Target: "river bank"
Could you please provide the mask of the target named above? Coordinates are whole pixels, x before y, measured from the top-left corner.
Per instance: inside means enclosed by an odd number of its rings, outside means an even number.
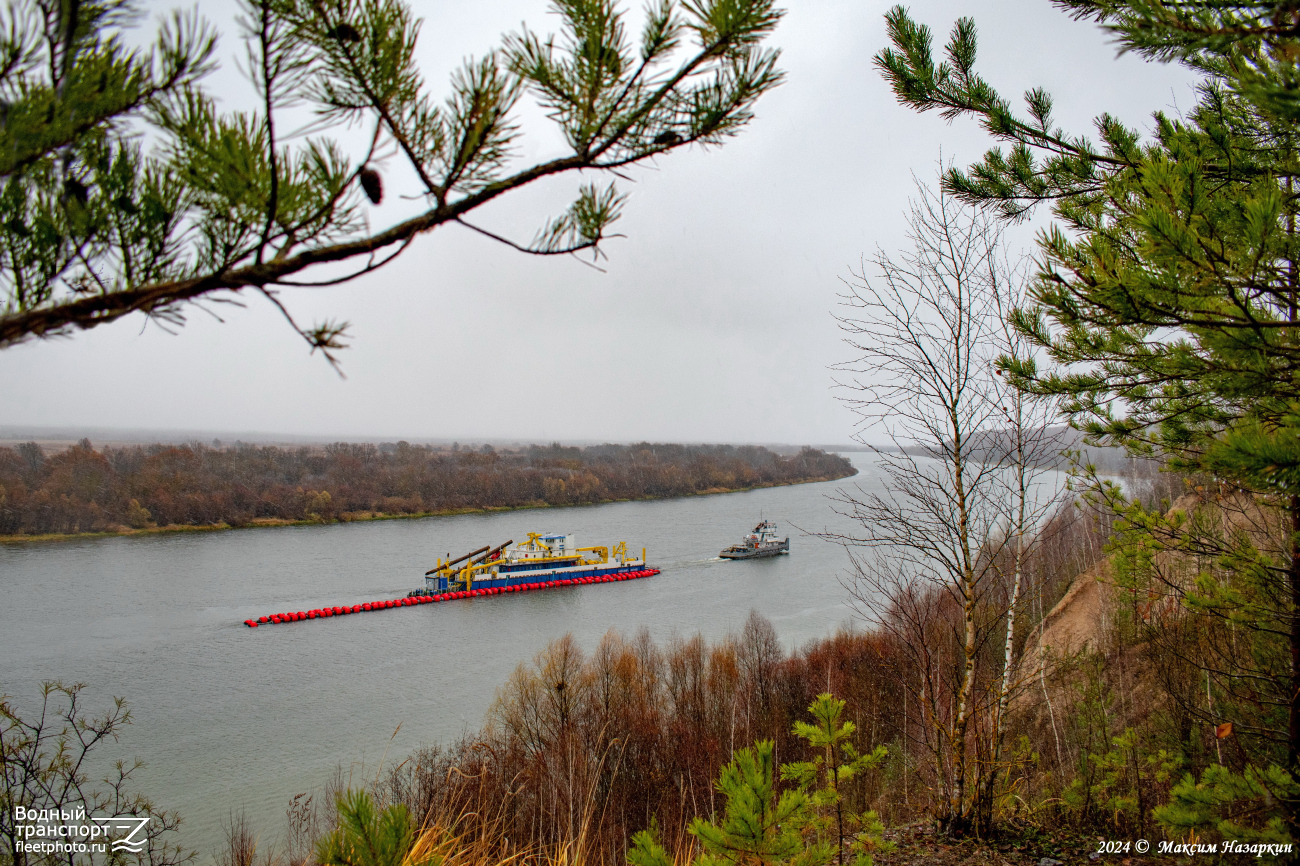
[[[537,502],[516,506],[493,506],[446,509],[413,513],[344,512],[331,519],[313,518],[294,519],[276,518],[254,518],[246,523],[234,524],[223,522],[204,525],[175,524],[137,528],[121,525],[114,528],[91,532],[0,535],[0,545],[35,543],[52,543],[107,538],[186,533],[203,533],[242,529],[306,526],[373,521],[405,520],[478,514],[487,514],[562,507],[577,507],[579,503],[567,506]],[[745,492],[764,489],[841,480],[833,477],[813,477],[796,481],[763,483],[745,487],[726,488],[720,487],[682,495],[601,500],[580,505],[598,505],[622,502],[649,501]]]
[[[757,446],[652,444],[577,447],[531,446],[513,451],[446,451],[402,442],[377,446],[340,443],[323,448],[227,447],[156,445],[98,449],[87,441],[50,456],[35,442],[0,450],[0,539],[28,541],[265,526],[295,526],[664,499],[847,477],[855,472],[845,457],[809,448],[785,455]]]

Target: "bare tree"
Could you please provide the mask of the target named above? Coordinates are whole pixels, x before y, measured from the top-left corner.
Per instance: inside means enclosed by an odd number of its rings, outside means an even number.
[[[126,855],[119,851],[102,850],[85,844],[87,833],[69,834],[67,830],[87,827],[93,819],[144,818],[142,845],[129,849],[140,866],[177,866],[195,857],[169,840],[182,821],[176,813],[160,810],[149,798],[130,790],[133,775],[144,763],[117,761],[99,786],[90,780],[88,767],[100,761],[101,745],[117,739],[131,719],[124,699],[116,698],[111,708],[96,717],[85,712],[81,701],[82,683],[68,685],[55,681],[42,684],[40,710],[23,718],[7,696],[0,694],[0,805],[0,863],[27,866],[38,864],[72,864],[123,863]],[[30,843],[48,843],[46,850],[32,852]],[[116,827],[113,839],[123,834]]]
[[[998,462],[1005,468],[1002,477],[1010,508],[1005,539],[1010,549],[995,559],[995,565],[1004,570],[1003,583],[1009,582],[1000,684],[991,722],[990,768],[984,779],[986,790],[979,799],[983,813],[978,817],[985,826],[991,823],[993,800],[1004,761],[1003,754],[1006,715],[1012,696],[1041,672],[1035,667],[1022,668],[1015,656],[1015,625],[1021,614],[1027,582],[1026,567],[1045,537],[1040,528],[1060,500],[1061,487],[1048,479],[1061,468],[1064,427],[1051,425],[1059,417],[1056,400],[1034,398],[1011,384],[999,366],[991,385],[1003,429]],[[1002,357],[1032,358],[1037,352],[1011,324],[1011,312],[1026,305],[1024,273],[1012,272],[994,298],[998,316],[997,347]],[[1049,716],[1054,713],[1047,694]],[[1034,657],[1041,663],[1041,647]],[[1042,587],[1041,574],[1035,585]]]
[[[248,819],[245,811],[242,807],[237,812],[232,810],[222,828],[225,835],[225,845],[216,855],[216,866],[277,866],[281,862],[272,848],[268,850],[259,850],[259,839],[252,823]]]
[[[989,824],[1006,704],[1016,685],[1011,675],[1015,615],[1022,595],[1027,537],[1041,509],[1034,485],[1048,449],[1040,413],[995,376],[994,361],[1009,339],[1003,312],[1013,303],[1016,274],[1000,251],[1000,233],[993,220],[919,184],[908,222],[912,250],[897,256],[879,252],[850,277],[839,322],[858,357],[838,367],[864,428],[880,427],[894,447],[873,447],[887,489],[883,495],[858,488],[841,492],[837,502],[861,526],[858,534],[837,538],[849,546],[855,571],[848,585],[866,618],[899,638],[910,654],[912,667],[905,684],[923,716],[912,736],[931,760],[935,815],[944,831],[959,835]],[[996,652],[999,633],[1007,635],[1000,660]]]

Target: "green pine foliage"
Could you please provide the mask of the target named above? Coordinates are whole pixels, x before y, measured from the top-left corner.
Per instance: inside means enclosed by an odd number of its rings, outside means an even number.
[[[407,862],[415,844],[417,833],[406,807],[400,804],[391,805],[381,810],[375,803],[370,794],[363,790],[349,790],[339,795],[337,801],[338,825],[317,843],[316,862],[322,866],[439,866],[441,858],[434,856],[419,863]]]
[[[184,305],[220,292],[257,292],[282,311],[299,334],[328,357],[343,347],[344,323],[298,327],[277,294],[281,287],[340,283],[372,270],[404,251],[419,234],[455,222],[530,254],[553,255],[587,251],[596,257],[626,201],[612,181],[628,168],[684,146],[721,144],[749,123],[757,99],[780,83],[779,52],[765,44],[783,14],[771,0],[657,0],[648,5],[640,39],[631,34],[618,0],[567,0],[553,4],[562,32],[544,37],[526,29],[462,65],[439,96],[415,63],[422,22],[406,0],[239,0],[237,28],[251,99],[237,110],[224,110],[204,79],[217,63],[217,30],[196,12],[174,13],[158,27],[152,46],[127,48],[147,8],[133,0],[17,0],[0,10],[0,346],[103,324],[135,312],[180,325]],[[467,220],[476,208],[544,177],[581,174],[572,205],[542,224],[532,239],[513,240]],[[531,94],[558,127],[567,146],[531,165],[522,161],[517,107]],[[384,177],[394,158],[414,181],[402,191],[423,205],[414,217],[383,221]],[[348,147],[332,133],[346,127],[365,129],[360,141]],[[348,261],[352,267],[314,276],[309,272]]]
[[[882,745],[868,755],[858,755],[850,740],[856,728],[851,722],[840,722],[846,703],[824,692],[808,707],[814,723],[795,722],[794,733],[808,742],[815,754],[812,761],[781,764],[779,778],[793,785],[779,791],[773,741],[766,740],[736,752],[717,778],[716,787],[726,800],[723,816],[695,817],[688,830],[702,848],[692,866],[828,866],[831,862],[872,866],[871,851],[892,851],[893,845],[883,840],[884,827],[874,811],[855,814],[846,809],[842,786],[866,770],[877,767],[888,754]],[[673,861],[659,842],[658,826],[653,820],[649,828],[634,835],[627,858],[631,866],[672,866]]]
[[[1149,791],[1154,787],[1168,787],[1172,775],[1182,763],[1181,758],[1163,749],[1150,750],[1138,730],[1130,727],[1111,740],[1110,748],[1102,753],[1085,753],[1080,771],[1067,785],[1062,795],[1063,802],[1078,814],[1093,810],[1117,833],[1143,834],[1149,829],[1148,816],[1160,807],[1149,799]]]
[[[1263,769],[1248,765],[1241,774],[1217,763],[1204,769],[1199,781],[1187,773],[1173,789],[1169,802],[1154,809],[1155,818],[1172,834],[1183,838],[1192,833],[1251,843],[1286,843],[1294,841],[1279,813],[1279,800],[1300,798],[1300,791],[1290,773],[1275,764]]]
[[[1202,479],[1192,513],[1168,513],[1127,501],[1122,490],[1093,477],[1092,495],[1120,512],[1119,581],[1140,603],[1141,636],[1200,669],[1202,702],[1182,697],[1183,709],[1205,725],[1236,720],[1247,767],[1233,779],[1277,779],[1268,808],[1249,817],[1259,831],[1279,817],[1293,838],[1300,834],[1300,509],[1300,236],[1297,227],[1300,157],[1300,9],[1288,2],[1149,3],[1144,0],[1063,0],[1072,15],[1107,27],[1121,48],[1153,60],[1182,64],[1201,76],[1197,103],[1182,117],[1156,111],[1149,137],[1105,114],[1096,119],[1096,138],[1064,132],[1053,119],[1051,95],[1032,88],[1019,110],[976,72],[976,29],[971,19],[958,20],[939,58],[930,31],[898,6],[887,17],[892,45],[875,58],[900,102],[916,110],[975,116],[1000,144],[969,169],[948,169],[943,185],[962,200],[1017,220],[1038,204],[1050,203],[1057,222],[1042,232],[1032,303],[1012,315],[1014,327],[1053,363],[1043,370],[1031,358],[1003,357],[998,364],[1013,384],[1031,394],[1059,399],[1070,422],[1097,443],[1118,444]],[[1228,801],[1239,797],[1216,769],[1206,783]]]
[[[957,22],[940,63],[932,57],[930,31],[896,7],[887,19],[894,46],[876,57],[901,101],[919,110],[940,110],[947,117],[973,113],[1009,150],[995,148],[969,170],[950,169],[944,184],[961,199],[1017,217],[1039,202],[1051,202],[1059,222],[1039,238],[1044,259],[1035,287],[1035,305],[1016,314],[1016,325],[1068,372],[1039,372],[1029,360],[1004,359],[1016,383],[1035,392],[1063,396],[1071,419],[1086,432],[1135,449],[1181,458],[1185,468],[1205,468],[1209,443],[1235,428],[1268,434],[1294,427],[1291,407],[1300,395],[1300,345],[1294,338],[1297,245],[1292,180],[1299,165],[1292,122],[1253,100],[1229,61],[1242,55],[1270,50],[1264,36],[1234,36],[1223,57],[1209,56],[1217,32],[1205,17],[1232,17],[1225,3],[1215,12],[1161,4],[1079,2],[1069,3],[1077,14],[1098,19],[1112,28],[1125,47],[1185,63],[1206,73],[1199,101],[1184,119],[1156,112],[1151,141],[1106,114],[1096,119],[1101,141],[1068,135],[1054,125],[1050,95],[1031,89],[1022,115],[975,72],[975,26],[969,18]],[[1256,24],[1265,32],[1275,4],[1256,4]],[[1239,461],[1261,444],[1244,435],[1236,443]],[[1269,460],[1292,453],[1282,436]],[[1195,41],[1172,35],[1186,28],[1206,35]]]
[[[715,784],[717,789],[726,799],[724,814],[712,821],[696,816],[689,829],[702,849],[693,866],[770,866],[777,863],[793,866],[825,866],[834,858],[830,846],[823,843],[806,844],[800,830],[808,822],[810,806],[808,795],[798,787],[778,793],[773,743],[768,739],[736,752],[731,762],[722,769]],[[628,861],[634,866],[668,866],[672,861],[660,844],[653,826],[634,835]]]
[[[808,709],[815,722],[795,721],[792,732],[806,741],[815,754],[812,761],[788,763],[781,767],[781,778],[795,783],[800,790],[809,791],[809,803],[812,812],[807,827],[819,844],[828,844],[835,853],[835,861],[843,866],[847,852],[852,853],[852,866],[872,866],[872,850],[889,851],[893,846],[883,840],[883,825],[874,810],[859,814],[848,809],[842,787],[865,771],[879,766],[887,756],[886,746],[878,746],[869,754],[859,755],[851,742],[856,726],[850,721],[840,722],[847,702],[822,692]]]
[[[726,798],[725,814],[717,822],[698,817],[691,824],[690,831],[704,851],[696,860],[696,866],[762,866],[779,863],[795,866],[824,866],[832,860],[833,852],[828,844],[814,841],[807,845],[800,830],[810,819],[811,802],[807,793],[798,787],[777,793],[774,750],[772,741],[760,741],[752,748],[741,749],[721,772],[715,786]]]

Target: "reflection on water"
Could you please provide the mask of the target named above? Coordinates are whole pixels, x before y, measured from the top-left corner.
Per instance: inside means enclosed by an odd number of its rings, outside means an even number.
[[[139,786],[162,806],[185,815],[181,843],[210,855],[229,809],[243,807],[265,833],[279,834],[290,796],[321,786],[337,763],[375,768],[382,756],[399,760],[418,745],[452,738],[480,726],[495,690],[516,666],[568,631],[590,650],[607,630],[648,627],[657,640],[699,632],[712,639],[738,629],[751,608],[770,618],[788,647],[825,635],[853,617],[840,582],[849,565],[843,549],[798,532],[851,528],[825,497],[839,487],[876,485],[869,455],[849,455],[863,472],[843,481],[674,500],[395,521],[112,539],[0,548],[0,689],[28,707],[42,679],[87,682],[89,705],[103,708],[114,694],[128,698],[136,721],[113,754],[146,759]],[[582,545],[628,543],[629,549],[647,548],[650,563],[663,574],[641,580],[447,603],[250,630],[241,621],[263,614],[396,596],[417,587],[435,558],[526,536],[527,531],[573,531]],[[750,561],[723,561],[716,554],[751,528],[764,515],[792,535],[790,556]]]

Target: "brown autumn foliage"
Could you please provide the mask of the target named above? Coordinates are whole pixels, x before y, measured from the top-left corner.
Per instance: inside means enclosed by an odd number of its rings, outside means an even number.
[[[610,631],[592,651],[584,651],[570,635],[554,641],[531,662],[520,664],[498,693],[483,730],[458,742],[422,748],[372,784],[378,802],[404,804],[419,825],[440,827],[484,849],[497,862],[529,852],[561,851],[580,841],[583,861],[622,865],[631,835],[655,822],[668,851],[689,852],[694,842],[687,831],[692,819],[720,814],[725,804],[713,783],[735,750],[761,739],[774,740],[777,762],[808,760],[814,755],[791,730],[820,692],[829,692],[848,703],[844,719],[855,724],[854,745],[862,754],[884,744],[890,753],[882,769],[858,776],[843,788],[848,808],[858,812],[875,809],[889,827],[925,818],[940,790],[924,756],[926,730],[914,707],[908,712],[904,681],[917,675],[908,648],[887,632],[844,629],[792,652],[783,647],[770,621],[752,612],[740,632],[712,644],[698,635],[656,643],[645,629],[629,636]],[[1061,546],[1041,550],[1076,550],[1096,532],[1096,525],[1062,508]],[[950,691],[960,673],[960,648],[937,641],[937,653],[951,656],[941,672]],[[1063,574],[1070,565],[1044,559],[1034,566]],[[343,785],[337,778],[323,795],[326,800]],[[940,611],[955,620],[960,611]]]
[[[717,816],[725,806],[714,782],[734,751],[761,739],[773,739],[778,762],[810,759],[809,747],[791,732],[819,692],[846,700],[845,719],[854,723],[853,744],[861,754],[883,744],[890,752],[882,767],[854,778],[843,790],[850,810],[876,809],[888,827],[925,827],[944,791],[930,754],[933,736],[908,684],[921,678],[917,652],[895,631],[845,629],[790,652],[764,618],[752,613],[741,631],[711,644],[698,635],[656,643],[645,630],[629,636],[611,631],[592,649],[565,635],[518,669],[500,688],[483,730],[458,742],[422,748],[371,784],[378,802],[405,804],[418,824],[445,830],[493,862],[558,859],[622,865],[631,834],[656,823],[666,848],[684,863],[694,848],[688,829],[693,818]],[[1151,811],[1167,800],[1176,775],[1161,770],[1166,765],[1196,772],[1222,757],[1213,727],[1191,729],[1160,667],[1160,645],[1144,639],[1119,617],[1097,645],[1028,681],[1011,708],[1007,751],[993,798],[998,835],[1013,849],[997,849],[1012,862],[1038,862],[1008,852],[1088,851],[1095,838],[1167,838]],[[1029,650],[1039,624],[1075,579],[1090,580],[1107,561],[1113,519],[1102,510],[1067,502],[1045,523],[1027,564],[1035,590],[1015,623],[1018,659]],[[916,601],[931,608],[929,684],[938,691],[938,711],[952,713],[961,673],[960,609],[941,593]],[[1129,489],[1154,505],[1176,496],[1182,479],[1152,474],[1128,479]],[[967,736],[988,741],[989,717],[979,713]],[[1000,648],[990,645],[982,670],[997,677]],[[888,862],[929,862],[919,850]],[[311,824],[328,828],[331,819],[312,817]],[[337,778],[322,797],[344,786]]]
[[[372,788],[378,802],[405,804],[418,824],[444,826],[462,838],[495,840],[501,859],[522,851],[555,850],[581,838],[587,862],[622,863],[630,835],[656,821],[669,851],[690,849],[687,828],[694,817],[720,812],[725,803],[713,784],[721,766],[731,760],[733,751],[761,739],[773,739],[778,762],[810,759],[809,747],[791,733],[819,692],[830,690],[850,702],[846,717],[857,726],[857,742],[862,749],[901,742],[896,660],[886,640],[847,630],[791,654],[782,646],[770,622],[752,612],[740,633],[711,644],[698,635],[657,644],[644,629],[632,636],[609,632],[595,649],[585,653],[570,635],[554,641],[530,663],[521,664],[500,689],[483,731],[458,743],[423,748],[381,778]],[[851,803],[859,809],[889,801],[883,776],[866,774],[846,788]]]
[[[476,450],[445,451],[401,442],[381,445],[338,443],[319,448],[171,446],[159,445],[96,449],[84,439],[74,447],[47,456],[36,442],[0,449],[0,534],[75,533],[174,525],[246,525],[258,520],[337,520],[378,514],[399,515],[451,510],[573,504],[680,496],[719,490],[841,478],[856,472],[846,458],[809,448],[788,456],[755,446],[649,444],[578,447],[534,446],[516,451]]]
[[[528,850],[548,849],[582,838],[590,860],[621,864],[630,835],[656,821],[669,851],[690,849],[689,824],[694,817],[718,814],[724,806],[713,782],[734,751],[763,738],[775,741],[778,762],[808,760],[808,747],[791,732],[817,694],[827,691],[847,702],[845,720],[855,723],[854,746],[863,753],[885,744],[890,754],[881,770],[856,777],[846,791],[850,809],[875,809],[889,827],[925,819],[942,790],[926,752],[931,733],[907,695],[906,683],[920,675],[915,654],[894,632],[845,629],[789,653],[767,620],[752,613],[740,633],[711,644],[698,635],[656,644],[645,630],[631,636],[610,632],[594,650],[585,653],[569,635],[557,640],[530,663],[521,664],[499,692],[483,731],[458,743],[424,748],[386,776],[374,791],[381,801],[405,803],[418,821],[443,824],[458,815],[456,831],[481,839],[490,815],[499,838]],[[1097,514],[1067,503],[1051,517],[1027,567],[1041,578],[1042,599],[1028,605],[1016,631],[1021,649],[1039,619],[1064,594],[1072,580],[1103,561],[1110,525]],[[1030,793],[1056,822],[1062,817],[1053,806],[1078,770],[1078,745],[1058,763],[1051,728],[1039,725],[1038,714],[1021,711],[1012,723],[1011,739],[1019,742],[999,794],[1003,818],[1033,821],[1007,792]],[[943,633],[958,628],[961,611],[937,594],[922,602],[934,606],[933,681],[951,704],[962,669],[960,642]],[[1065,734],[1096,747],[1114,733],[1095,712],[1096,697],[1078,689],[1057,710]],[[968,736],[987,737],[986,718]],[[998,647],[988,647],[990,672],[995,669]]]

